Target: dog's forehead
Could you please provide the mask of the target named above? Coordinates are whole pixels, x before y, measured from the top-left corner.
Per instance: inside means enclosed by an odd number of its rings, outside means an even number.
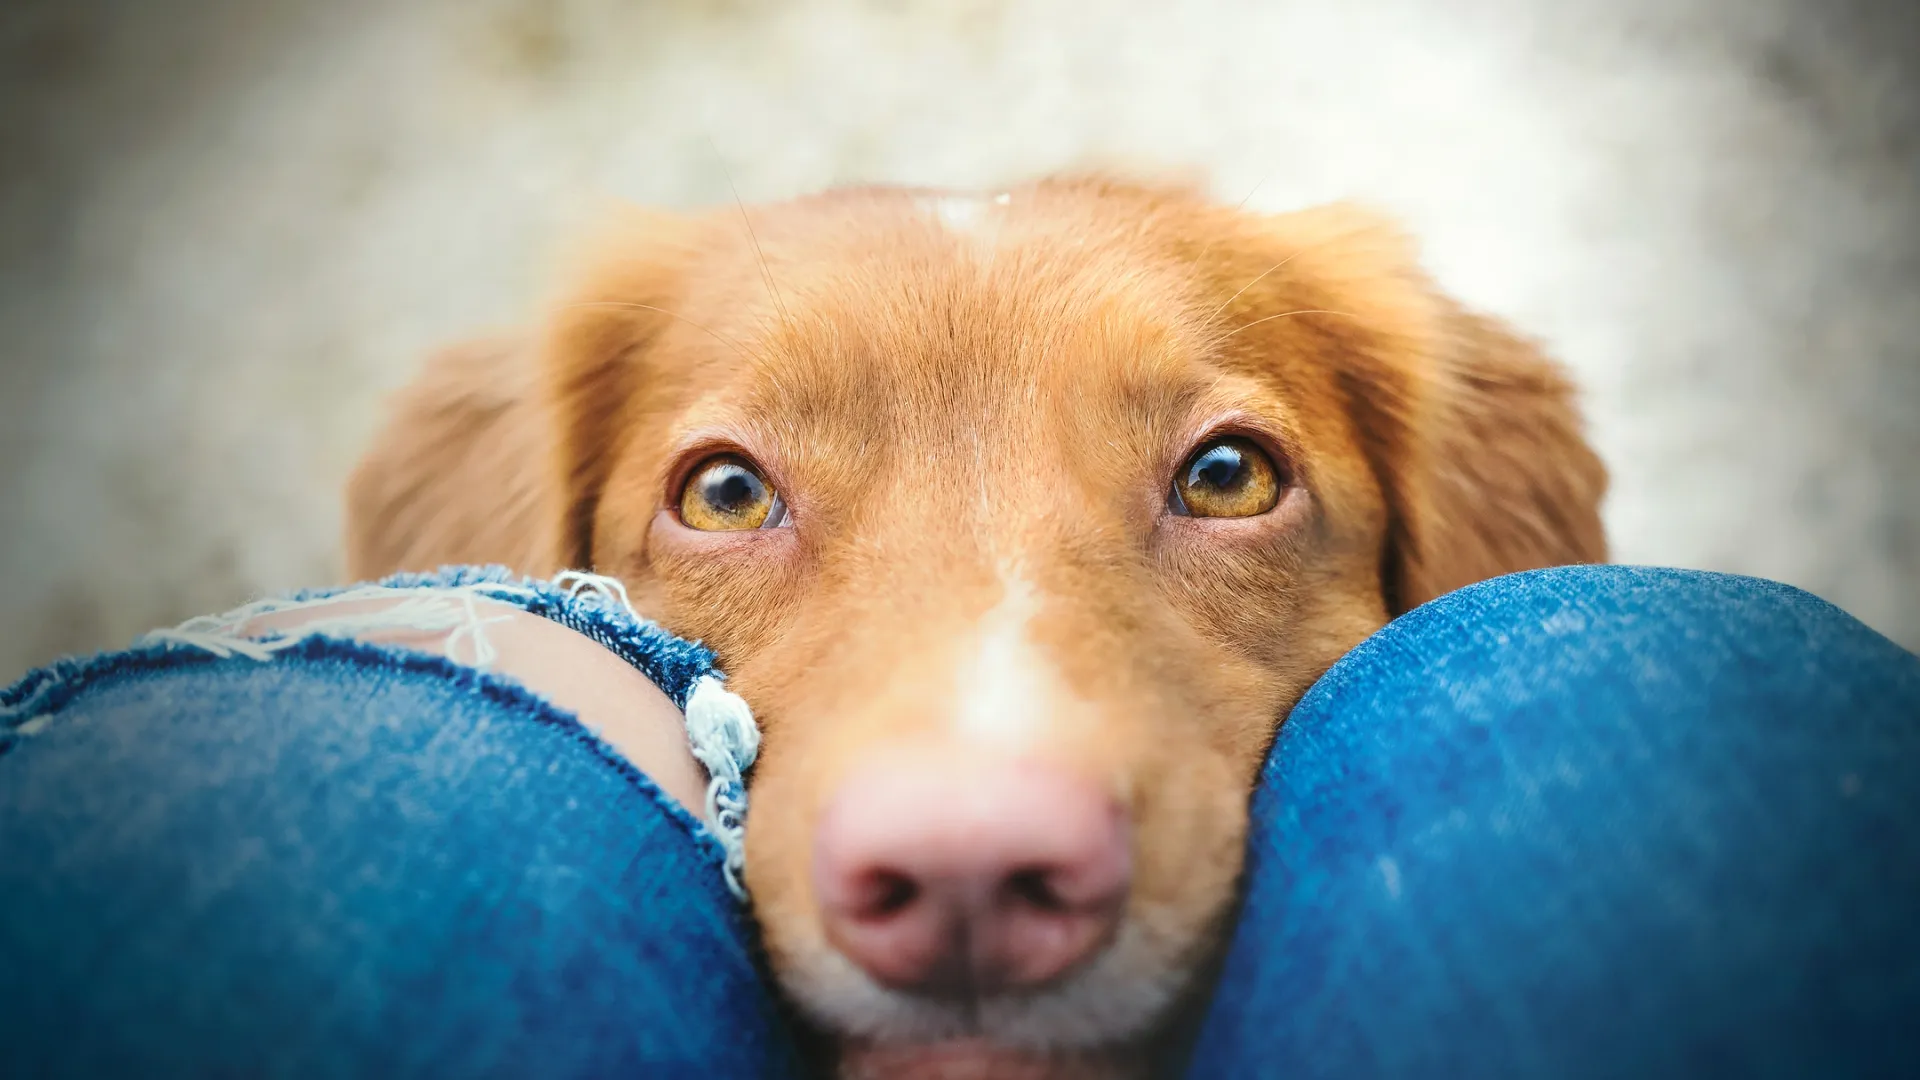
[[[1132,400],[1143,405],[1199,393],[1209,377],[1205,362],[1217,343],[1206,285],[1147,230],[1077,201],[1017,192],[883,191],[814,206],[793,207],[763,222],[744,255],[761,279],[709,316],[746,345],[747,361],[737,369],[733,392],[755,413],[839,423],[852,405],[866,416],[964,423],[985,434],[1018,426],[1052,404]]]

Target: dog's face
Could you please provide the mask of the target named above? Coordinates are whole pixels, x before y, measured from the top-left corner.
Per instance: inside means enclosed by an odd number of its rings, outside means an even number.
[[[850,1070],[1089,1067],[1154,1030],[1216,945],[1240,865],[1249,791],[1282,716],[1321,672],[1394,613],[1451,587],[1510,569],[1603,557],[1596,507],[1604,483],[1553,369],[1498,327],[1457,310],[1423,279],[1398,235],[1369,216],[1339,208],[1275,218],[1229,211],[1182,192],[1075,179],[977,197],[872,188],[696,220],[649,219],[609,242],[537,346],[544,379],[535,405],[558,456],[541,504],[553,559],[624,577],[643,611],[713,647],[766,730],[748,830],[747,881],[777,975],[807,1014],[848,1041]]]

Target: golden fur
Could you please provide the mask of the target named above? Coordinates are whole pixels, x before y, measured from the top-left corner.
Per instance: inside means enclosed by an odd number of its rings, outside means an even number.
[[[1041,181],[979,200],[906,189],[855,188],[765,207],[688,218],[642,215],[614,227],[536,336],[449,352],[406,394],[351,485],[348,548],[356,577],[459,561],[504,561],[536,574],[572,564],[623,577],[644,612],[713,647],[766,728],[748,835],[748,881],[776,972],[809,1016],[848,1039],[847,1070],[968,1037],[1035,1060],[1087,1061],[1152,1034],[1216,944],[1240,865],[1248,791],[1281,719],[1319,673],[1395,614],[1458,586],[1505,572],[1606,557],[1598,511],[1605,471],[1583,440],[1568,381],[1529,341],[1445,298],[1418,268],[1411,244],[1389,222],[1347,205],[1271,217],[1217,207],[1189,190],[1080,177]],[[942,739],[962,643],[1017,578],[1041,597],[1030,638],[1072,699],[1026,750],[1105,777],[1132,813],[1135,875],[1124,922],[1108,950],[1043,993],[980,1004],[971,1021],[867,983],[824,942],[807,857],[822,802],[861,755],[881,740]],[[1198,440],[1223,429],[1258,439],[1289,465],[1299,485],[1272,513],[1249,519],[1189,519],[1164,512],[1168,479]],[[789,502],[794,528],[747,533],[696,533],[677,522],[671,493],[688,468],[717,449],[748,454]]]

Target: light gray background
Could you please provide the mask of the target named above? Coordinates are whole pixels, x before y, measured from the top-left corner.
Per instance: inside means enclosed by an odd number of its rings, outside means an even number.
[[[857,3],[840,0],[627,4],[604,0],[84,3],[13,0],[0,19],[0,679],[61,651],[115,644],[148,627],[338,575],[339,486],[377,418],[376,404],[433,345],[533,313],[557,243],[605,195],[676,206],[728,200],[727,173],[749,201],[860,179],[982,186],[1058,167],[1111,162],[1202,169],[1223,198],[1273,210],[1356,196],[1398,212],[1416,231],[1444,285],[1547,340],[1585,385],[1593,435],[1616,477],[1606,514],[1619,559],[1759,573],[1813,589],[1912,647],[1920,643],[1920,228],[1915,191],[1919,121],[1903,58],[1920,55],[1907,5],[1743,0],[1392,0]]]

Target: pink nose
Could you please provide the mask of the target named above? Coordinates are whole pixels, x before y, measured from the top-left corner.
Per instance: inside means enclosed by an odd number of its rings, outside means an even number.
[[[974,996],[1037,986],[1059,976],[1103,947],[1118,924],[1128,889],[1131,860],[1125,816],[1112,798],[1090,780],[1034,762],[917,749],[888,751],[855,770],[829,805],[817,832],[813,871],[827,936],[841,952],[884,985],[938,996]]]

